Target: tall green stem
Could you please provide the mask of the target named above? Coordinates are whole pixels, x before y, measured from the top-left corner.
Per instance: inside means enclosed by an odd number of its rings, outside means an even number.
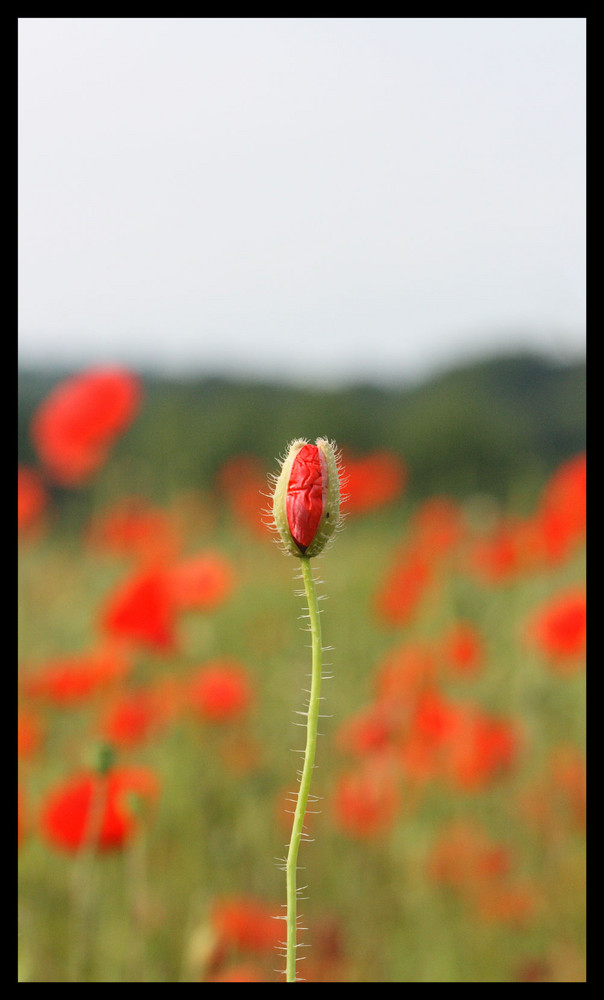
[[[304,556],[300,560],[308,606],[312,644],[312,668],[310,693],[307,717],[306,746],[286,865],[287,905],[286,982],[296,982],[297,914],[297,890],[296,879],[298,854],[303,828],[315,756],[319,713],[322,664],[322,645],[320,619],[317,596],[310,559]]]

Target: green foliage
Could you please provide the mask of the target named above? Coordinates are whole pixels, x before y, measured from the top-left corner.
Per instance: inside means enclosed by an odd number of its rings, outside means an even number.
[[[388,449],[400,455],[409,469],[408,497],[415,500],[440,491],[461,497],[471,492],[487,492],[504,500],[520,485],[529,489],[564,459],[585,448],[585,364],[559,365],[529,355],[494,359],[461,367],[418,385],[397,388],[357,385],[330,392],[272,384],[232,382],[216,378],[166,379],[144,374],[144,406],[137,420],[116,446],[110,470],[101,482],[108,496],[134,490],[161,498],[176,490],[211,486],[217,471],[228,458],[241,453],[256,455],[270,470],[288,441],[299,436],[334,438],[347,450],[361,454],[374,449]],[[19,461],[36,463],[28,429],[35,406],[66,373],[21,371],[19,377]]]

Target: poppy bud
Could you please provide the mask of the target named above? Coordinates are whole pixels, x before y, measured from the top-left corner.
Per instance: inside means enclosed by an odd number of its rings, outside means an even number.
[[[319,554],[334,535],[340,520],[340,487],[338,462],[333,443],[319,437],[314,445],[303,439],[297,439],[290,445],[275,483],[272,511],[275,525],[287,551],[294,555],[311,557]]]

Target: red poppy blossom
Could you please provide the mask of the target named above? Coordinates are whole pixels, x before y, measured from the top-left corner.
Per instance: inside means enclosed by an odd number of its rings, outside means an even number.
[[[390,829],[396,818],[400,805],[399,791],[394,771],[391,766],[384,766],[382,761],[369,760],[356,770],[347,773],[338,778],[333,797],[333,808],[335,822],[342,830],[354,837],[369,838],[379,836]]]
[[[20,535],[40,526],[43,514],[47,505],[47,495],[41,477],[34,469],[21,465],[18,469],[18,531]]]
[[[580,829],[585,829],[586,817],[586,761],[585,756],[578,748],[571,745],[563,745],[556,748],[551,755],[550,762],[552,781],[564,803],[565,810],[572,818],[576,826]]]
[[[455,702],[450,701],[433,688],[422,694],[418,701],[412,724],[413,730],[431,746],[437,749],[447,745],[456,735],[464,718],[463,707]]]
[[[102,735],[111,744],[124,748],[130,748],[146,741],[160,731],[173,716],[175,709],[174,701],[170,699],[170,691],[163,685],[156,687],[134,689],[122,692],[109,707],[104,714],[99,727]]]
[[[227,967],[220,971],[215,973],[208,978],[207,982],[265,982],[269,981],[264,970],[258,966],[250,962],[242,962]]]
[[[533,959],[528,959],[520,964],[514,976],[514,981],[519,982],[549,982],[564,981],[561,979],[552,978],[552,970],[549,962],[538,958]],[[584,977],[577,981],[585,981]]]
[[[30,759],[35,756],[42,743],[42,727],[39,718],[32,711],[25,709],[20,709],[18,715],[18,755],[19,759]]]
[[[25,803],[25,794],[20,783],[17,790],[18,798],[17,833],[18,833],[18,847],[21,847],[28,830],[28,814]]]
[[[188,702],[193,711],[205,721],[223,723],[238,718],[248,710],[252,699],[252,691],[249,676],[246,669],[236,661],[225,659],[212,661],[199,668],[192,678],[188,686]]]
[[[484,888],[477,901],[477,908],[481,919],[488,922],[525,926],[534,916],[541,902],[541,895],[535,886],[526,879],[509,885],[490,885]]]
[[[462,706],[449,701],[434,688],[429,687],[420,691],[413,701],[411,718],[399,748],[399,761],[406,776],[415,782],[422,784],[429,780],[442,777],[445,763],[452,744],[464,722],[465,714]]]
[[[572,744],[561,744],[552,750],[542,771],[527,787],[521,798],[521,806],[523,814],[530,824],[540,832],[545,839],[555,836],[569,824],[576,829],[584,831],[586,824],[586,761],[584,752]]]
[[[492,585],[509,582],[518,576],[527,566],[527,533],[524,523],[519,520],[503,520],[492,530],[478,538],[471,544],[468,554],[468,566],[470,571],[478,575],[482,582]]]
[[[116,368],[101,368],[90,370],[67,379],[54,388],[34,413],[31,426],[31,436],[39,458],[49,475],[62,486],[78,486],[88,482],[103,464],[114,441],[130,424],[140,404],[140,386],[138,380],[129,372]]]
[[[519,736],[516,727],[506,720],[495,718],[477,710],[468,710],[449,745],[442,764],[443,774],[457,787],[469,791],[483,790],[496,778],[510,770],[517,758],[520,746]]]
[[[57,848],[69,852],[74,852],[85,846],[95,846],[102,851],[122,848],[135,831],[139,822],[128,800],[131,795],[154,803],[160,790],[155,773],[144,767],[119,767],[102,776],[95,772],[82,772],[59,784],[48,794],[42,806],[40,817],[41,832],[48,843]],[[97,829],[93,829],[97,807],[99,811]]]
[[[60,705],[75,705],[87,700],[99,692],[121,681],[131,669],[131,658],[120,648],[103,648],[87,652],[77,653],[51,659],[40,667],[26,675],[23,681],[23,689],[29,697]]]
[[[481,886],[501,883],[510,874],[512,858],[508,847],[491,839],[480,825],[467,821],[454,821],[442,830],[432,847],[427,860],[427,874],[434,880],[466,895],[474,895]]]
[[[113,555],[122,556],[131,556],[139,561],[148,563],[175,558],[181,547],[181,539],[177,530],[170,517],[140,497],[127,497],[120,500],[112,507],[94,519],[87,532],[87,542],[96,550]]]
[[[101,626],[108,635],[162,652],[169,651],[175,648],[175,608],[165,571],[160,567],[150,567],[140,568],[119,584],[107,598],[101,612]]]
[[[439,779],[460,789],[471,791],[482,789],[503,773],[507,772],[515,762],[519,749],[519,734],[509,721],[492,716],[471,704],[453,701],[434,689],[423,692],[416,702],[415,710],[400,747],[399,758],[406,775],[417,781]]]
[[[358,756],[363,756],[383,752],[389,748],[398,730],[398,724],[397,713],[390,708],[384,701],[378,701],[359,710],[343,722],[338,729],[335,739],[338,747],[342,752]]]
[[[519,881],[512,872],[512,856],[509,847],[491,839],[481,826],[465,821],[453,823],[442,832],[433,846],[427,861],[427,872],[431,878],[455,891],[472,906],[482,919],[495,922],[522,924],[533,915],[540,899],[531,883]]]
[[[304,966],[303,971],[305,981],[315,983],[345,983],[353,980],[352,971],[347,960],[343,929],[338,918],[327,915],[326,917],[313,921],[311,944]]]
[[[343,509],[346,513],[357,514],[376,509],[397,499],[402,495],[407,479],[407,473],[405,465],[397,455],[386,451],[375,451],[361,457],[346,456],[343,458],[344,478],[346,485],[346,496],[343,500]]]
[[[393,649],[384,656],[376,671],[375,687],[378,700],[403,706],[410,711],[423,691],[433,688],[436,677],[436,660],[432,646],[426,642],[418,640],[414,642],[407,642]]]
[[[253,897],[226,897],[215,901],[211,914],[211,923],[219,938],[219,944],[225,948],[240,952],[250,952],[256,954],[272,954],[282,941],[284,934],[283,922],[276,918],[282,914],[279,906],[272,906]]]
[[[167,569],[166,574],[167,585],[174,605],[180,610],[211,610],[223,603],[230,594],[234,584],[234,572],[226,558],[215,552],[207,552],[182,559]]]
[[[319,448],[315,445],[307,443],[297,452],[291,467],[286,497],[286,512],[290,533],[301,551],[305,551],[314,539],[323,514],[325,499],[327,476],[325,460]]]
[[[532,614],[527,631],[529,638],[539,649],[548,660],[553,669],[563,672],[582,668],[586,646],[586,587],[575,587],[558,594],[546,602]]]
[[[450,627],[441,639],[439,645],[439,652],[444,665],[454,673],[460,676],[475,676],[481,669],[484,663],[484,646],[482,638],[476,627],[469,622],[459,621]]]
[[[387,574],[376,595],[376,608],[379,618],[389,625],[405,625],[410,623],[418,613],[421,603],[434,579],[433,567],[431,561],[423,552],[420,547],[403,554]]]
[[[218,490],[225,496],[237,519],[258,534],[264,536],[267,529],[263,521],[260,501],[266,490],[266,471],[259,459],[251,455],[238,455],[229,460],[220,470],[217,479]]]
[[[465,535],[465,525],[461,510],[447,497],[435,496],[427,499],[417,508],[410,522],[409,529],[412,544],[421,550],[425,557],[435,560],[445,558],[458,547]]]
[[[219,490],[228,495],[236,494],[241,485],[261,478],[264,484],[265,476],[263,466],[259,459],[255,456],[247,454],[233,456],[223,464],[218,473],[216,479]]]
[[[262,761],[262,748],[259,742],[253,738],[246,730],[238,728],[224,733],[217,747],[222,762],[228,770],[241,777],[258,769]]]
[[[549,479],[542,493],[538,513],[546,555],[550,562],[558,563],[567,556],[578,543],[584,540],[586,528],[586,453],[580,453],[562,464]]]

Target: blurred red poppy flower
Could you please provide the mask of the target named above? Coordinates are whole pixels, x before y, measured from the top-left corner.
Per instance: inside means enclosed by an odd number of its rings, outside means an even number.
[[[528,785],[521,796],[520,803],[522,814],[534,828],[547,840],[560,837],[560,832],[569,826],[584,832],[586,825],[586,762],[585,753],[572,744],[560,744],[551,751],[540,773]]]
[[[33,758],[41,745],[43,732],[40,720],[36,714],[30,710],[26,709],[20,709],[18,713],[18,758],[24,760]]]
[[[436,661],[432,645],[420,639],[412,642],[406,642],[388,652],[377,666],[375,676],[375,687],[377,698],[392,704],[398,704],[410,711],[423,691],[433,688],[436,677]]]
[[[313,920],[309,953],[303,968],[304,981],[320,983],[342,983],[351,981],[351,975],[352,971],[346,956],[343,928],[339,919],[328,915],[318,920]]]
[[[262,968],[249,962],[243,963],[244,962],[231,965],[218,972],[215,973],[208,978],[206,982],[266,982],[270,981]]]
[[[125,749],[141,744],[155,736],[173,717],[175,710],[174,702],[169,699],[170,691],[161,686],[133,689],[121,693],[105,711],[99,726],[101,735],[110,743]]]
[[[89,527],[87,534],[87,542],[96,550],[118,556],[131,556],[140,561],[151,563],[175,558],[181,547],[182,541],[179,533],[171,518],[164,512],[152,506],[144,499],[132,496],[120,499],[116,504],[95,518]]]
[[[529,640],[535,645],[547,659],[552,668],[560,672],[568,672],[580,669],[584,664],[584,656],[586,648],[586,587],[577,586],[563,591],[542,604],[530,617],[527,632]]]
[[[175,629],[175,619],[176,611],[164,568],[152,566],[139,569],[119,583],[106,599],[100,614],[101,629],[111,636],[161,652],[173,650],[176,644]]]
[[[235,660],[222,659],[209,662],[198,669],[188,684],[188,703],[192,710],[205,721],[223,723],[238,718],[248,710],[252,699],[252,692],[250,680],[247,670]]]
[[[409,537],[412,545],[420,549],[425,557],[435,560],[444,558],[456,549],[465,537],[466,530],[463,516],[458,506],[447,497],[437,496],[429,498],[422,502],[412,516],[409,527]]]
[[[514,976],[514,981],[519,982],[545,982],[566,981],[552,978],[551,966],[548,961],[538,958],[529,958],[521,963],[517,969]],[[577,981],[586,981],[583,978]]]
[[[17,790],[18,798],[17,832],[18,834],[18,847],[21,847],[26,835],[28,828],[28,817],[25,802],[25,794],[22,786],[19,782]]]
[[[385,451],[375,451],[360,457],[345,454],[342,458],[343,472],[342,477],[345,488],[342,500],[342,509],[344,513],[357,514],[376,509],[397,499],[402,495],[407,479],[406,466],[400,458],[393,453]]]
[[[511,884],[505,885],[488,885],[483,888],[476,901],[478,913],[481,919],[488,922],[508,924],[522,927],[535,917],[536,912],[541,902],[541,895],[536,886],[526,879],[522,881],[517,880]]]
[[[520,882],[512,870],[512,856],[509,847],[491,839],[480,825],[467,821],[456,821],[442,831],[432,847],[427,860],[427,872],[430,878],[454,890],[471,905],[474,910],[483,919],[495,922],[523,924],[534,913],[539,899],[534,887],[527,882]]]
[[[511,852],[507,846],[491,839],[480,824],[465,820],[458,820],[446,826],[439,834],[432,847],[427,859],[427,872],[429,877],[442,884],[468,895],[474,895],[477,888],[485,884],[498,884],[507,877],[511,870]]]
[[[49,476],[62,486],[78,486],[87,482],[102,466],[114,441],[130,424],[139,406],[141,393],[139,381],[130,372],[115,368],[92,369],[67,379],[54,388],[34,413],[31,426],[31,436],[39,458]]]
[[[465,719],[465,713],[461,706],[448,700],[435,688],[429,687],[421,690],[413,702],[410,722],[399,747],[399,761],[406,776],[414,782],[422,784],[429,780],[442,777],[444,766],[449,750]]]
[[[131,659],[122,648],[100,648],[100,649],[53,658],[23,678],[23,690],[28,697],[60,705],[73,705],[85,701],[99,692],[123,680],[131,668]]]
[[[462,717],[462,711],[461,706],[448,700],[435,689],[431,689],[422,694],[418,701],[412,724],[414,731],[423,737],[432,746],[439,747],[445,744],[457,733]]]
[[[210,610],[220,605],[231,593],[234,583],[234,570],[225,557],[215,552],[206,552],[182,559],[171,566],[166,571],[167,585],[174,605],[180,610]]]
[[[483,668],[485,656],[483,639],[478,630],[472,623],[465,621],[458,621],[449,627],[440,640],[437,645],[440,658],[445,667],[455,674],[468,677],[475,676]]]
[[[400,557],[388,572],[384,581],[377,591],[375,603],[377,615],[386,624],[399,626],[409,624],[418,612],[422,601],[434,578],[432,564],[420,548],[413,548]]]
[[[215,901],[211,913],[211,924],[218,936],[220,945],[229,950],[262,954],[272,954],[284,938],[283,922],[278,918],[281,914],[281,909],[278,905],[272,906],[253,897],[225,897]]]
[[[399,722],[397,713],[384,701],[379,701],[363,707],[343,721],[340,725],[335,736],[335,743],[342,752],[356,756],[364,756],[385,751],[389,748],[399,729]]]
[[[223,465],[217,476],[218,489],[226,498],[237,520],[262,537],[266,536],[266,525],[263,520],[263,509],[266,505],[267,475],[265,466],[256,456],[243,454],[234,456]]]
[[[336,784],[333,795],[333,813],[336,824],[349,835],[361,838],[369,838],[381,835],[391,827],[395,820],[400,807],[400,797],[395,772],[391,765],[380,760],[368,759],[357,769],[341,775]]]
[[[262,762],[263,752],[261,744],[250,735],[246,730],[238,728],[232,728],[227,732],[222,733],[221,738],[216,748],[222,762],[228,770],[241,777],[258,769]]]
[[[515,578],[527,568],[527,563],[534,566],[535,558],[528,559],[530,552],[534,547],[535,537],[532,538],[533,545],[527,546],[527,532],[525,523],[519,519],[502,519],[492,530],[480,536],[470,544],[467,555],[467,565],[469,570],[480,578],[481,582],[493,585],[509,582]]]
[[[229,495],[235,495],[242,484],[253,482],[261,478],[266,484],[266,477],[263,465],[256,456],[249,454],[234,455],[224,463],[217,474],[216,480],[219,489]]]
[[[443,773],[456,787],[468,791],[476,791],[484,789],[495,779],[509,771],[517,759],[520,747],[520,741],[517,727],[508,721],[491,716],[478,710],[468,710],[462,718],[453,739],[451,740],[442,764]]]
[[[566,812],[570,814],[577,828],[585,830],[586,818],[586,761],[585,754],[576,747],[569,744],[557,747],[551,754],[549,763],[553,786],[558,789],[558,793],[563,800]]]
[[[537,516],[540,523],[546,555],[550,562],[559,562],[567,556],[577,544],[584,540],[586,528],[586,453],[580,453],[563,463],[549,479],[542,493]]]
[[[526,517],[501,518],[495,526],[472,541],[467,551],[467,568],[487,583],[494,584],[510,582],[520,574],[559,564],[585,539],[586,519],[586,459],[583,453],[562,464],[545,485],[534,514]]]
[[[92,771],[77,774],[60,783],[48,793],[42,805],[40,815],[40,829],[45,840],[54,847],[73,853],[86,845],[103,851],[121,848],[137,830],[139,809],[132,808],[132,801],[136,799],[154,804],[159,794],[159,781],[153,771],[144,767],[125,767],[121,766],[109,771],[105,776]]]
[[[438,779],[468,792],[483,789],[493,780],[510,769],[517,759],[520,744],[518,731],[509,721],[489,715],[475,705],[450,700],[437,690],[426,690],[417,700],[415,710],[400,749],[400,762],[409,777],[416,780]]]
[[[43,515],[47,505],[47,495],[41,477],[36,470],[20,465],[18,469],[18,531],[19,535],[30,532],[35,529],[40,527]]]

